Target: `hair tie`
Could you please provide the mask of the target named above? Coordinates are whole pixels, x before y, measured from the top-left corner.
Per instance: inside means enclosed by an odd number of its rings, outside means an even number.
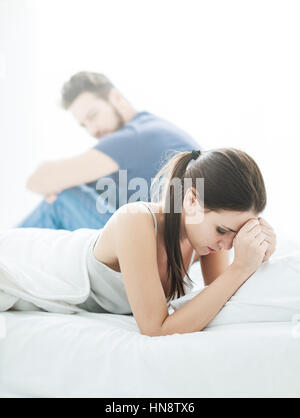
[[[192,158],[193,160],[197,160],[197,158],[201,155],[201,151],[199,150],[193,150],[192,153]]]

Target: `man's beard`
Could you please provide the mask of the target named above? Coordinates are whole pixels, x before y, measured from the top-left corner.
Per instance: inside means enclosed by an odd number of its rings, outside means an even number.
[[[124,126],[125,122],[125,121],[118,109],[111,103],[110,104],[111,108],[115,114],[116,118],[118,122],[118,124],[116,130],[118,130],[120,129]]]

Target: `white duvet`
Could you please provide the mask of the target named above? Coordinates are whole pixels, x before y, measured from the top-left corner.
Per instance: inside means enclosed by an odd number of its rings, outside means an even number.
[[[95,239],[99,231],[88,229],[81,229],[74,231],[29,228],[4,230],[0,232],[0,311],[4,311],[13,306],[19,301],[24,305],[37,307],[51,312],[66,313],[82,312],[82,310],[74,305],[84,302],[88,297],[90,290],[90,286],[86,264],[86,252],[91,239]]]

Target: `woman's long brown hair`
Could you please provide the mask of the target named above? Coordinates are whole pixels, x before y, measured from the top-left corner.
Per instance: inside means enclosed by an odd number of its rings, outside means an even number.
[[[202,151],[199,157],[193,161],[195,153],[189,152],[181,152],[172,157],[156,176],[154,182],[156,189],[152,188],[151,196],[155,190],[158,197],[164,204],[164,239],[167,256],[167,272],[170,283],[170,292],[167,299],[169,301],[185,294],[184,285],[191,287],[192,282],[184,265],[180,245],[179,232],[180,234],[181,212],[175,211],[175,204],[179,199],[182,207],[184,196],[184,179],[190,179],[193,188],[197,190],[197,178],[204,179],[204,205],[205,209],[216,211],[220,210],[241,211],[248,211],[252,210],[257,214],[263,211],[266,205],[266,193],[264,181],[259,167],[251,157],[243,151],[233,148],[223,148],[206,151]],[[178,179],[181,183],[181,189],[174,187],[174,179]],[[186,275],[187,282],[183,281]],[[163,184],[163,188],[157,186]]]

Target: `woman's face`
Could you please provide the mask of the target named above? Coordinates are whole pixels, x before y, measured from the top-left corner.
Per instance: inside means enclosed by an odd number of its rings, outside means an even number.
[[[182,238],[187,239],[199,255],[206,255],[215,252],[209,249],[217,251],[223,249],[230,250],[233,244],[233,240],[237,233],[244,224],[251,219],[257,218],[257,214],[251,211],[245,211],[241,212],[224,210],[214,211],[204,210],[196,199],[192,192],[188,191],[185,196],[182,217]]]

